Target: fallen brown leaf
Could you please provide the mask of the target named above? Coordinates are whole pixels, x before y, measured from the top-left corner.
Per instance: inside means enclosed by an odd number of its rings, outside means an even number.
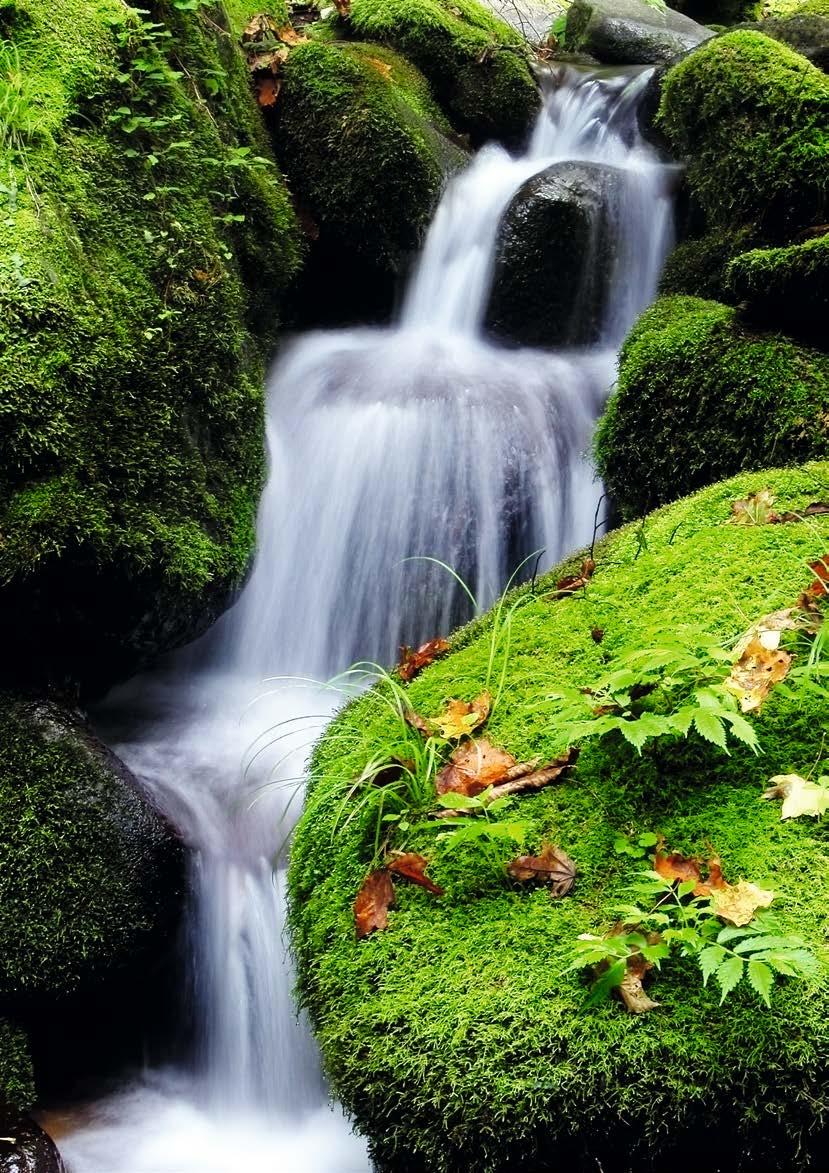
[[[591,629],[591,637],[596,644],[600,644],[604,640],[605,631],[601,628],[595,627]]]
[[[288,24],[279,28],[276,33],[277,39],[282,43],[288,46],[292,47],[308,41],[308,37],[294,29],[292,25]]]
[[[706,864],[700,859],[683,857],[680,853],[663,853],[659,848],[653,858],[653,869],[665,879],[676,883],[694,882],[693,896],[710,895],[713,890],[726,886],[721,867],[720,860],[713,856]],[[704,866],[708,876],[703,877]]]
[[[736,926],[744,926],[750,922],[759,908],[769,907],[774,898],[774,893],[763,889],[745,880],[741,880],[735,885],[726,885],[711,892],[712,904],[717,915]]]
[[[437,638],[423,644],[415,650],[405,645],[401,649],[401,656],[398,665],[398,674],[403,681],[409,682],[436,659],[449,651],[449,641],[443,638]]]
[[[803,594],[802,599],[811,600],[821,599],[829,595],[829,554],[808,564],[813,572],[815,576],[813,581]]]
[[[492,745],[487,739],[481,738],[466,743],[458,747],[436,778],[436,790],[439,795],[453,791],[472,798],[498,781],[503,780],[516,765],[516,760],[512,755]]]
[[[572,860],[560,849],[546,842],[538,856],[520,856],[510,862],[508,870],[510,876],[520,882],[538,881],[550,884],[551,894],[555,897],[563,897],[571,891],[576,875],[576,869]]]
[[[387,865],[389,871],[406,879],[424,888],[431,893],[438,896],[443,895],[444,890],[425,875],[425,870],[428,865],[428,859],[416,853],[401,853],[391,855]]]
[[[629,959],[625,975],[617,988],[619,995],[629,1013],[642,1014],[659,1007],[659,1003],[650,998],[644,989],[643,982],[644,976],[652,967],[640,954]]]
[[[271,77],[266,75],[258,79],[256,83],[256,98],[259,105],[264,108],[275,106],[281,87],[281,80],[277,78]]]
[[[774,499],[770,489],[762,489],[744,499],[735,500],[732,504],[732,515],[730,519],[732,524],[751,525],[767,524],[778,520],[776,515],[772,510]]]
[[[725,687],[738,698],[742,712],[750,712],[759,710],[773,687],[787,676],[792,662],[792,655],[779,647],[779,630],[754,635],[745,646],[725,681]]]
[[[368,874],[354,902],[354,916],[357,939],[362,939],[375,930],[385,930],[388,926],[388,908],[394,904],[394,888],[390,872],[386,867]]]
[[[585,587],[592,577],[595,570],[595,562],[588,556],[583,562],[579,573],[567,576],[558,581],[556,585],[556,592],[558,596],[565,596],[573,593]]]
[[[413,709],[406,709],[404,716],[405,721],[408,724],[423,736],[427,738],[431,736],[432,730],[430,724]]]
[[[774,520],[779,523],[801,522],[806,517],[829,514],[829,503],[819,502],[812,502],[801,511],[788,511],[782,514],[775,516]]]
[[[524,768],[519,774],[515,771],[501,783],[494,785],[491,796],[493,800],[512,794],[540,789],[554,782],[561,780],[562,776],[577,761],[579,754],[579,747],[571,747],[564,754],[542,767],[528,771]]]

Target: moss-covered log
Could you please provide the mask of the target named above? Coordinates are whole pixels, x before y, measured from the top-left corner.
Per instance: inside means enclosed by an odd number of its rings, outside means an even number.
[[[348,785],[374,755],[393,750],[403,736],[392,712],[371,693],[344,712],[318,746],[308,802],[294,841],[290,875],[293,934],[302,1000],[310,1012],[334,1089],[371,1139],[379,1170],[445,1173],[597,1166],[609,1171],[696,1167],[701,1161],[736,1170],[802,1165],[821,1150],[829,1107],[826,1056],[829,1039],[829,973],[824,950],[829,863],[824,826],[811,819],[781,822],[779,805],[758,801],[770,774],[809,770],[822,751],[826,708],[820,695],[773,693],[756,721],[762,756],[741,748],[727,755],[696,736],[647,745],[641,756],[614,737],[586,742],[571,778],[532,797],[515,799],[511,816],[530,821],[523,847],[535,850],[546,837],[569,853],[579,870],[573,895],[553,901],[547,891],[510,888],[471,848],[449,853],[421,823],[404,843],[430,855],[429,873],[446,891],[440,898],[401,883],[387,931],[356,941],[351,904],[374,855],[374,817],[348,807]],[[622,648],[650,647],[682,625],[697,625],[726,647],[756,618],[792,604],[810,580],[806,562],[826,553],[829,519],[817,517],[804,524],[740,526],[729,524],[733,499],[767,486],[782,509],[800,509],[826,492],[829,464],[743,477],[717,485],[610,536],[596,551],[597,572],[585,590],[565,600],[545,593],[573,564],[559,568],[513,616],[505,686],[487,726],[487,737],[519,758],[548,760],[565,748],[548,717],[547,695],[559,685],[590,686]],[[661,1007],[637,1019],[613,1002],[588,1008],[584,981],[567,968],[578,933],[608,931],[638,864],[613,850],[618,832],[660,832],[671,849],[706,856],[716,850],[729,880],[745,877],[773,890],[784,930],[802,934],[821,959],[822,980],[781,984],[767,1011],[746,984],[722,1006],[692,960],[667,963],[651,989]],[[452,652],[409,685],[410,703],[426,717],[439,712],[447,695],[472,699],[487,681],[493,615],[457,635]],[[503,864],[512,854],[506,844],[497,851]]]

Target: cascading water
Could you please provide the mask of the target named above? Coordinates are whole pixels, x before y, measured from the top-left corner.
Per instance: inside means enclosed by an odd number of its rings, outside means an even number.
[[[446,631],[468,613],[464,593],[430,557],[456,568],[485,607],[524,557],[542,548],[546,565],[591,536],[599,493],[585,456],[593,424],[612,381],[617,347],[635,316],[652,297],[669,240],[671,215],[666,171],[637,133],[636,107],[647,73],[605,76],[570,72],[548,98],[528,150],[520,159],[489,146],[450,185],[440,205],[397,327],[305,335],[285,353],[271,379],[267,420],[271,471],[259,513],[257,565],[240,601],[205,640],[160,671],[115,690],[98,716],[101,727],[193,849],[188,958],[198,1054],[178,1070],[146,1073],[120,1094],[84,1110],[82,1124],[59,1139],[71,1173],[340,1173],[368,1169],[366,1153],[341,1116],[329,1109],[313,1045],[291,1004],[291,970],[283,936],[284,876],[271,865],[290,828],[289,796],[296,793],[308,744],[331,715],[331,694],[296,676],[324,678],[361,658],[391,663],[399,646]],[[481,336],[499,222],[523,181],[561,160],[597,161],[619,168],[625,178],[613,208],[614,261],[599,343],[587,350],[558,353],[494,348]]]

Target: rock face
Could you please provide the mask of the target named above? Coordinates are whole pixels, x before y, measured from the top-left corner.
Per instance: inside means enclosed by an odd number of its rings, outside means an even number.
[[[56,701],[0,694],[0,998],[5,1006],[27,1005],[44,996],[53,1002],[101,979],[114,980],[121,971],[141,972],[173,944],[183,885],[182,849],[167,826],[147,803],[126,767],[94,737],[78,713]]]
[[[114,0],[85,4],[23,0],[1,6],[0,39],[10,45],[29,100],[16,102],[4,139],[16,145],[0,202],[0,630],[6,670],[24,678],[33,663],[54,679],[87,675],[105,681],[200,633],[229,601],[245,576],[252,549],[255,506],[262,475],[262,376],[278,317],[276,309],[301,255],[295,216],[250,92],[246,66],[230,35],[195,12],[165,9],[163,27]],[[190,85],[194,77],[221,78],[217,95],[196,100]]]
[[[775,334],[759,334],[742,326],[736,310],[717,302],[679,296],[661,298],[639,320],[623,345],[617,386],[600,421],[596,437],[597,465],[611,494],[625,517],[635,517],[738,470],[770,468],[784,460],[793,462],[829,454],[829,356]]]
[[[485,321],[490,332],[499,341],[535,347],[589,344],[597,339],[609,280],[613,270],[612,237],[608,230],[609,211],[620,190],[620,173],[614,168],[597,163],[557,163],[524,184],[510,205],[500,228],[492,291]]]
[[[564,42],[568,51],[586,53],[607,64],[658,64],[667,63],[713,36],[713,32],[673,9],[643,0],[575,0],[568,11]]]
[[[540,106],[540,95],[530,67],[525,38],[474,0],[352,0],[348,29],[359,37],[383,43],[405,55],[426,76],[437,99],[457,132],[468,134],[475,144],[496,138],[511,145],[521,142],[526,136]]]
[[[523,846],[492,839],[497,865],[469,844],[450,849],[426,816],[393,845],[426,855],[441,897],[400,883],[387,930],[355,940],[353,903],[363,879],[375,863],[374,817],[359,812],[342,828],[342,789],[383,746],[399,745],[400,727],[380,696],[368,694],[340,715],[317,747],[309,800],[293,841],[289,879],[301,994],[314,1023],[333,1087],[370,1138],[377,1170],[416,1173],[555,1171],[601,1167],[607,1173],[704,1168],[707,1152],[715,1167],[739,1172],[821,1165],[827,1137],[822,1095],[829,1034],[829,963],[823,950],[829,863],[825,832],[814,818],[780,822],[780,804],[758,801],[771,775],[814,760],[821,751],[827,699],[794,682],[792,693],[776,692],[751,720],[764,753],[733,744],[730,755],[698,736],[659,738],[638,753],[615,734],[585,739],[572,775],[532,797],[515,798],[505,818],[524,822]],[[663,636],[703,633],[724,647],[762,615],[793,605],[812,577],[806,564],[829,548],[829,516],[789,525],[728,525],[734,500],[768,486],[779,510],[802,510],[829,481],[829,463],[743,476],[704,490],[613,534],[593,551],[598,572],[584,593],[561,599],[555,581],[579,568],[580,555],[547,576],[512,617],[502,696],[484,736],[521,758],[549,761],[568,746],[568,732],[547,719],[544,694],[593,686],[633,649],[655,649]],[[745,982],[723,1003],[693,959],[665,961],[648,990],[660,1007],[633,1019],[618,1001],[589,1005],[589,982],[570,968],[579,934],[609,932],[646,862],[619,856],[613,846],[619,834],[662,833],[668,848],[707,859],[716,852],[729,882],[744,877],[776,893],[772,908],[784,933],[801,936],[821,962],[815,981],[781,981],[767,1009]],[[475,697],[485,685],[493,640],[491,617],[458,634],[452,652],[409,685],[409,702],[425,718],[441,711],[447,697]],[[570,855],[578,871],[571,895],[554,900],[547,889],[520,890],[506,882],[502,871],[517,852],[536,851],[545,840]],[[595,625],[605,633],[600,645],[590,635]],[[688,430],[675,443],[693,445]]]
[[[0,1173],[66,1173],[65,1166],[52,1139],[30,1118],[0,1107],[0,1130],[4,1134],[0,1138]]]

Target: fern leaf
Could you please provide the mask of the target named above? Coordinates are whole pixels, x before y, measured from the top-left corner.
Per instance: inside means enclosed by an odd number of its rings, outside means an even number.
[[[730,956],[716,969],[716,978],[721,990],[720,1005],[724,1002],[726,998],[733,990],[743,977],[744,962],[741,957]]]
[[[694,713],[693,724],[699,734],[706,740],[727,751],[725,726],[721,717],[705,709],[699,709]]]
[[[747,970],[748,979],[750,984],[766,1006],[770,1006],[770,994],[774,979],[773,973],[770,967],[761,961],[755,960],[749,960]]]

